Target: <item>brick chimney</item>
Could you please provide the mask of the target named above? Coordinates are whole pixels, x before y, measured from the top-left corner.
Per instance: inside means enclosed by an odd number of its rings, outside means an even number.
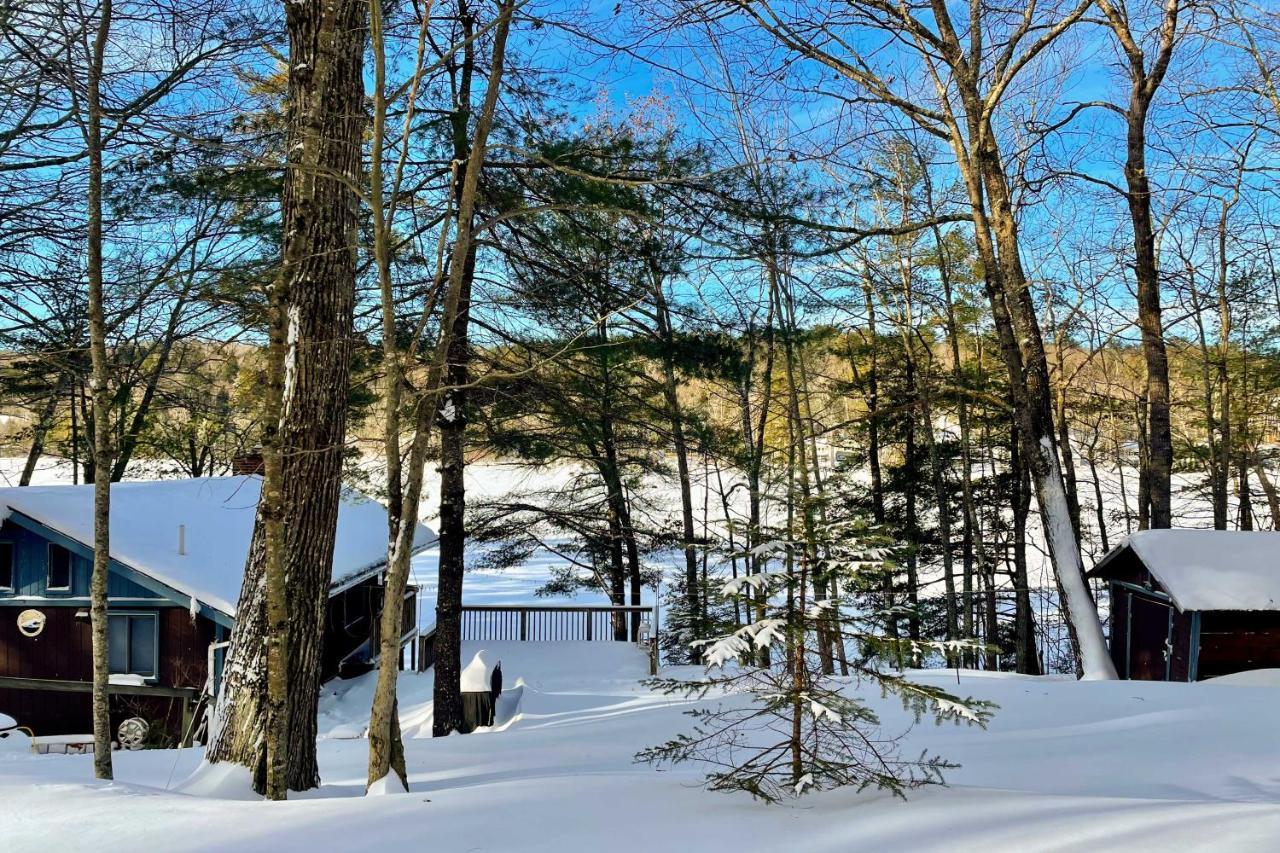
[[[231,462],[231,471],[233,475],[259,475],[263,474],[264,464],[263,457],[260,449],[255,448],[234,456]]]

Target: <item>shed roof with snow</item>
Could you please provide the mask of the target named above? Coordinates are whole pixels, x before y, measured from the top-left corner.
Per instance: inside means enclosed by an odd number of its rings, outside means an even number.
[[[262,481],[257,475],[210,478],[122,482],[111,484],[110,556],[114,561],[226,615],[234,617],[253,529]],[[344,490],[340,502],[332,571],[333,590],[341,589],[384,568],[387,560],[387,512],[383,505],[353,490]],[[42,526],[92,549],[93,538],[93,485],[54,485],[0,488],[0,519]],[[417,550],[435,541],[434,532],[419,523],[413,542]],[[179,525],[183,527],[183,554],[179,553]]]
[[[1169,529],[1139,531],[1129,536],[1104,556],[1089,575],[1115,580],[1140,580],[1134,576],[1135,570],[1145,570],[1181,611],[1280,611],[1280,532]]]

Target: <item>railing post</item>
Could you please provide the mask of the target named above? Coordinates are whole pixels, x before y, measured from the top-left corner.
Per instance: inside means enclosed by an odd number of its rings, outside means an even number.
[[[519,637],[520,641],[527,641],[527,619],[528,611],[523,609],[520,611],[519,630]]]
[[[585,638],[588,642],[593,641],[593,612],[589,607],[585,612]]]

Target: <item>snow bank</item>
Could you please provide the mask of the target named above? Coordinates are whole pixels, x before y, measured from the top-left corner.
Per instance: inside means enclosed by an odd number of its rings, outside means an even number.
[[[248,774],[237,767],[200,768],[179,794],[162,790],[176,760],[187,768],[194,750],[116,753],[116,783],[94,782],[90,757],[0,755],[0,837],[21,839],[24,846],[62,850],[270,850],[274,853],[344,849],[464,848],[482,852],[603,850],[637,853],[675,844],[708,853],[766,850],[832,853],[860,850],[1167,850],[1270,851],[1280,835],[1280,789],[1269,744],[1280,721],[1280,689],[1246,689],[1219,683],[1092,682],[945,671],[912,674],[1001,706],[987,729],[912,724],[911,714],[870,685],[852,686],[882,716],[885,735],[903,735],[903,754],[937,753],[963,766],[947,773],[949,787],[915,792],[905,804],[877,792],[829,791],[790,805],[763,807],[744,797],[702,791],[700,767],[685,765],[662,772],[632,762],[635,751],[690,729],[686,710],[741,700],[725,696],[694,704],[644,688],[645,656],[624,643],[485,645],[523,685],[520,714],[503,732],[405,741],[412,796],[365,796],[367,742],[322,739],[318,747],[323,787],[280,803],[233,801],[248,798]],[[321,709],[356,726],[368,711],[367,676],[349,683],[341,696],[328,691]],[[430,676],[404,673],[404,713],[418,713],[430,700]]]
[[[224,800],[261,800],[260,796],[253,790],[252,775],[249,769],[238,764],[228,762],[210,763],[203,760],[198,768],[188,777],[174,788],[176,792],[196,797]]]
[[[1244,671],[1216,677],[1205,680],[1218,685],[1249,687],[1261,687],[1280,688],[1280,669],[1270,668]]]

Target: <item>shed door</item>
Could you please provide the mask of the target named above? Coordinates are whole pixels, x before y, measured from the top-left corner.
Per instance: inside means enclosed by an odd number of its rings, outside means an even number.
[[[1169,636],[1171,606],[1159,601],[1131,593],[1129,617],[1129,651],[1128,670],[1129,678],[1137,680],[1167,680],[1167,643]]]

